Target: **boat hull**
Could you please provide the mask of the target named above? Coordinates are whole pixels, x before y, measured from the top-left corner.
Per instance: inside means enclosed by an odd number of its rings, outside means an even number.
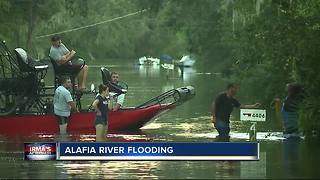
[[[13,135],[20,135],[43,134],[57,134],[59,131],[59,126],[57,117],[53,114],[49,114],[47,115],[26,115],[4,116],[0,116],[0,134]],[[144,108],[134,109],[136,108],[130,108],[124,109],[114,112],[108,112],[108,132],[116,131],[137,130],[151,120],[158,114],[164,111],[174,108],[174,105],[161,105],[157,104]],[[81,133],[91,134],[95,133],[95,112],[81,112],[77,113],[73,113],[70,117],[70,120],[68,124],[67,130],[69,134],[83,134]]]

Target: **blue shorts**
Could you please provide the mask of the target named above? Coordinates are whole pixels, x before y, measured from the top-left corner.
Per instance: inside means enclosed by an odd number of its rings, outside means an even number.
[[[229,123],[227,123],[218,119],[217,119],[215,124],[214,122],[214,125],[218,132],[220,137],[229,137],[230,127],[229,128]]]
[[[283,110],[282,109],[283,122],[284,128],[284,132],[285,134],[298,133],[299,131],[298,119],[299,117],[297,112],[287,112]]]
[[[105,126],[107,125],[107,121],[105,117],[101,116],[96,116],[95,125],[101,124]]]

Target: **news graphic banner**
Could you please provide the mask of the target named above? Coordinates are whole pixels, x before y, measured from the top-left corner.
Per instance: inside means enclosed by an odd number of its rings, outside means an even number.
[[[266,121],[266,110],[260,109],[240,109],[240,120],[243,121],[255,121],[253,122],[262,121]]]
[[[181,142],[177,143],[171,142],[121,142],[122,143],[114,142],[103,143],[87,142],[74,143],[68,142],[64,143],[25,143],[25,160],[53,160],[51,156],[55,156],[57,160],[259,160],[259,144],[256,142],[223,142],[201,143],[191,143]]]
[[[24,143],[24,159],[27,160],[56,160],[57,148],[55,147],[57,147],[56,143],[44,143],[40,142],[42,143]]]

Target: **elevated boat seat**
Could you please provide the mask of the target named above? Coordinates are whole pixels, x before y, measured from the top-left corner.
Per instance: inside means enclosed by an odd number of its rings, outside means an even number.
[[[75,72],[71,72],[67,70],[67,69],[62,66],[64,65],[58,65],[55,60],[50,57],[49,57],[53,67],[54,71],[54,85],[56,89],[60,84],[60,78],[63,76],[69,76],[71,80],[73,87],[73,93],[75,89],[75,78],[78,74],[79,73],[81,69],[79,69],[79,71]]]
[[[22,72],[37,72],[45,70],[47,70],[48,66],[47,64],[37,61],[29,56],[27,54],[25,50],[21,48],[16,48],[14,51],[16,55],[17,59],[17,61],[19,68]]]

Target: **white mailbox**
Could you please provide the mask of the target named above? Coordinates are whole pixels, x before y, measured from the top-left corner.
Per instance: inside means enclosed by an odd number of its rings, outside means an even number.
[[[266,121],[266,110],[258,109],[240,109],[240,120],[243,121],[253,121],[255,122]]]

